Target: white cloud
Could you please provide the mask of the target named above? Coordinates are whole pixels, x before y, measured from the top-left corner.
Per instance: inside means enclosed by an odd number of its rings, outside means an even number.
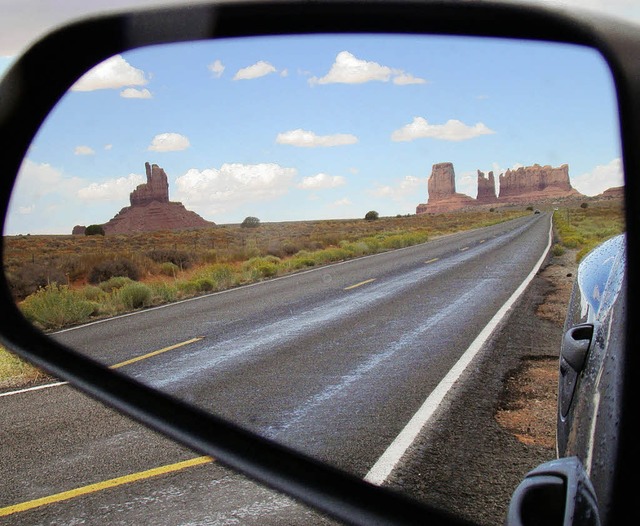
[[[589,172],[571,178],[571,183],[573,187],[583,194],[591,196],[597,195],[610,188],[622,186],[624,182],[622,159],[617,158],[604,165],[599,165]]]
[[[18,213],[22,215],[28,215],[34,212],[36,208],[34,204],[29,206],[22,206],[18,207]]]
[[[386,82],[390,79],[392,72],[391,68],[379,64],[371,61],[360,60],[348,51],[341,51],[337,56],[335,61],[330,70],[324,77],[318,78],[313,77],[309,82],[312,84],[322,84],[339,83],[354,84],[363,83],[371,81],[379,81]]]
[[[275,67],[269,63],[264,61],[260,61],[255,64],[241,69],[234,75],[233,80],[249,80],[259,78],[275,72],[277,71]]]
[[[419,78],[407,73],[402,73],[394,77],[393,84],[400,85],[424,84],[428,82],[425,79]]]
[[[216,78],[220,78],[222,75],[225,69],[225,67],[219,59],[217,59],[212,63],[207,66],[207,67],[213,74]]]
[[[93,155],[96,153],[95,152],[91,147],[83,145],[80,145],[75,147],[74,152],[75,155]]]
[[[477,196],[477,172],[466,172],[456,179],[456,191],[459,193],[465,194],[474,198],[478,197]]]
[[[299,189],[310,190],[317,190],[335,188],[346,184],[346,179],[341,176],[333,176],[323,173],[316,174],[318,175],[306,177],[297,185]]]
[[[339,134],[320,136],[316,135],[314,132],[300,129],[296,129],[278,134],[276,138],[276,143],[300,147],[330,147],[354,144],[358,142],[358,138],[350,134]]]
[[[112,144],[105,144],[104,146],[104,150],[107,151],[108,151],[112,150],[113,146]]]
[[[349,84],[359,84],[374,81],[387,82],[393,77],[394,83],[398,85],[419,84],[427,82],[401,70],[384,66],[372,61],[361,60],[348,51],[341,51],[336,57],[335,61],[327,74],[321,78],[313,77],[308,80],[311,85],[322,84],[340,83]]]
[[[155,136],[148,148],[149,151],[163,152],[174,151],[181,151],[189,148],[190,144],[189,140],[187,137],[177,133],[163,133]]]
[[[393,132],[391,136],[392,141],[410,141],[421,138],[431,138],[450,141],[459,141],[466,140],[480,136],[495,133],[484,124],[479,122],[472,126],[469,126],[458,120],[449,120],[443,125],[437,125],[429,124],[425,118],[415,116],[412,122]]]
[[[92,183],[79,189],[75,195],[82,201],[93,202],[127,201],[131,192],[140,184],[145,182],[145,176],[131,173],[129,176],[112,179],[99,183]]]
[[[103,89],[117,89],[129,86],[141,86],[147,84],[148,81],[143,71],[132,66],[120,55],[116,55],[97,65],[81,77],[72,87],[72,91],[91,91]]]
[[[333,206],[338,207],[352,206],[352,202],[347,198],[343,198],[339,200],[338,200],[333,203]]]
[[[426,194],[426,183],[419,178],[414,176],[406,176],[394,185],[389,185],[379,186],[370,192],[370,194],[376,197],[389,198],[395,201],[401,201],[409,197],[413,199],[414,201],[419,198],[420,190],[420,186],[424,185]]]
[[[243,204],[271,200],[287,193],[297,172],[295,168],[288,168],[272,163],[251,164],[225,163],[219,169],[214,168],[202,170],[191,169],[183,175],[177,178],[176,183],[178,198],[187,206],[195,207],[212,216],[231,210]]]
[[[150,99],[153,97],[151,92],[147,89],[125,88],[120,94],[121,98],[142,99]]]
[[[51,204],[52,200],[59,202],[69,202],[71,198],[82,185],[83,181],[79,178],[66,176],[63,172],[47,163],[38,163],[26,158],[22,164],[18,175],[16,185],[12,193],[9,213],[7,217],[9,222],[12,215],[21,214],[19,215],[31,214],[37,209],[44,211],[45,207],[37,205],[47,203]]]

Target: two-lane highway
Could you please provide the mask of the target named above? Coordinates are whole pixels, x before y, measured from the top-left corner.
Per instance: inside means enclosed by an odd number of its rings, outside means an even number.
[[[57,333],[55,338],[135,378],[230,419],[262,435],[287,444],[364,477],[406,427],[448,373],[456,365],[544,257],[550,243],[550,215],[540,214],[434,240],[422,245],[341,263]],[[0,397],[2,412],[2,489],[0,508],[193,458],[193,454],[89,401],[65,385]],[[211,517],[230,507],[282,513],[287,523],[319,522],[280,497],[272,501],[271,493],[246,489],[246,481],[207,464],[178,470],[187,485],[210,488],[211,500],[200,504],[197,517]],[[99,501],[112,510],[117,502],[130,502],[127,491],[140,491],[141,483],[133,482],[107,492],[97,491],[53,505],[35,506],[33,511],[7,515],[18,523],[42,521],[48,514],[65,517],[64,523],[87,519],[86,508]],[[169,498],[171,479],[163,475],[145,480],[144,490],[155,506],[166,507],[165,524],[185,523],[175,521],[175,499]],[[144,523],[145,508],[134,504],[121,516]],[[226,489],[216,498],[215,477],[224,477]]]

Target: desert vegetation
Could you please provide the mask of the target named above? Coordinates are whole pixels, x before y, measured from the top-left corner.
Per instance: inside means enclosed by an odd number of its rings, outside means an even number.
[[[4,266],[15,299],[25,316],[43,330],[54,330],[100,317],[104,317],[187,298],[338,261],[422,243],[435,236],[488,225],[522,215],[526,211],[514,209],[500,212],[479,211],[431,216],[426,215],[391,218],[293,222],[262,223],[256,218],[248,218],[239,225],[227,225],[191,231],[164,231],[126,235],[62,236],[25,235],[4,237],[5,258]]]
[[[557,243],[553,246],[553,254],[560,255],[567,249],[576,250],[576,262],[579,263],[585,255],[602,242],[625,231],[624,210],[619,201],[614,200],[589,203],[582,203],[578,206],[561,208],[554,211],[554,225]]]
[[[480,210],[460,213],[352,220],[261,223],[251,228],[235,225],[216,226],[210,229],[174,232],[169,231],[109,236],[59,236],[29,235],[4,237],[4,270],[9,279],[15,300],[26,317],[43,330],[49,331],[99,318],[108,317],[138,309],[172,302],[261,280],[356,257],[418,244],[439,236],[505,221],[531,212],[523,208]],[[624,230],[624,214],[618,201],[592,203],[587,207],[564,207],[554,212],[556,240],[553,250],[578,249],[578,260],[600,242]],[[27,383],[43,378],[43,374],[0,347],[0,382]]]

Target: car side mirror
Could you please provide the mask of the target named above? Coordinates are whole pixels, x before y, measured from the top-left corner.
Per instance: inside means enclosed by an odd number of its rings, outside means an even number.
[[[541,524],[552,526],[600,526],[600,520],[595,492],[583,465],[577,457],[567,457],[544,463],[529,472],[513,494],[510,505],[506,522],[506,526],[530,526]]]
[[[615,22],[586,20],[541,9],[508,4],[389,1],[374,2],[328,1],[229,2],[108,15],[72,23],[39,41],[8,71],[0,87],[0,129],[3,139],[3,154],[0,158],[0,220],[3,228],[15,179],[35,134],[60,98],[88,70],[105,59],[125,51],[151,45],[231,37],[324,33],[378,33],[427,34],[527,39],[576,44],[596,49],[607,59],[615,77],[623,136],[623,160],[627,173],[640,173],[640,156],[637,144],[640,133],[640,106],[636,98],[640,90],[640,40],[635,27]],[[372,484],[250,432],[226,420],[136,381],[44,335],[27,322],[13,301],[5,273],[0,273],[0,341],[13,351],[79,389],[144,424],[271,487],[284,492],[336,518],[352,524],[461,524],[465,521]],[[576,507],[575,515],[591,509],[588,490],[584,493],[578,476],[576,483],[561,477],[577,467],[570,465],[557,471],[533,476],[516,496],[516,508],[528,511],[541,495],[586,496],[588,505]],[[614,469],[620,480],[634,472],[638,457],[634,444],[623,443]],[[640,217],[628,213],[629,266],[637,265],[635,247]],[[621,484],[616,497],[616,512],[621,517],[628,511],[636,511],[628,488]],[[638,392],[631,381],[625,381],[624,404],[637,408]],[[632,179],[627,181],[627,204],[640,197],[640,184]],[[637,371],[638,353],[626,353],[628,371]],[[618,425],[626,430],[635,424],[633,417],[624,418]],[[638,324],[636,309],[629,309],[630,328]],[[542,485],[532,481],[537,476],[550,477]],[[636,289],[632,278],[629,288]]]

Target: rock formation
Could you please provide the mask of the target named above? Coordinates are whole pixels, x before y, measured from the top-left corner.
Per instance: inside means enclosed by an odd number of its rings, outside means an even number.
[[[194,212],[186,209],[182,203],[169,201],[169,192],[168,177],[162,168],[155,164],[145,163],[147,182],[137,186],[130,195],[131,206],[122,208],[111,220],[102,225],[106,234],[121,234],[161,230],[174,230],[213,227],[215,223],[207,221]],[[73,234],[84,234],[85,227],[76,225],[73,229]]]
[[[500,188],[498,197],[496,191],[496,182],[493,172],[489,172],[487,176],[478,169],[478,189],[477,200],[464,194],[456,193],[454,168],[452,163],[438,163],[433,166],[428,182],[429,198],[427,204],[419,204],[416,209],[416,214],[429,213],[442,213],[480,205],[503,204],[517,204],[537,202],[552,199],[572,197],[582,197],[580,193],[571,186],[568,171],[568,165],[564,164],[558,168],[536,165],[509,170],[499,176]]]
[[[496,193],[494,173],[490,171],[487,178],[482,171],[478,170],[478,185],[477,200],[478,204],[492,204],[497,202],[498,200]]]
[[[428,180],[428,185],[429,199],[435,201],[447,198],[455,193],[455,174],[453,164],[449,162],[433,164],[431,175]]]
[[[537,200],[581,195],[570,184],[568,169],[568,164],[563,164],[558,168],[536,165],[526,167],[521,167],[514,170],[507,170],[500,178],[500,200],[516,203],[528,202],[533,200]]]
[[[455,182],[455,174],[452,162],[447,162],[433,165],[431,174],[428,181],[429,200],[427,204],[419,204],[416,211],[417,214],[428,212],[429,213],[438,213],[452,211],[476,204],[474,199],[464,194],[456,193]]]
[[[620,186],[618,187],[613,187],[606,190],[601,194],[597,196],[598,198],[611,199],[619,199],[624,198],[624,192],[625,186]]]
[[[169,203],[169,197],[168,188],[169,188],[167,175],[162,168],[155,164],[151,165],[146,161],[145,167],[147,182],[137,186],[130,195],[130,200],[131,206],[145,206],[155,201],[161,203]]]

